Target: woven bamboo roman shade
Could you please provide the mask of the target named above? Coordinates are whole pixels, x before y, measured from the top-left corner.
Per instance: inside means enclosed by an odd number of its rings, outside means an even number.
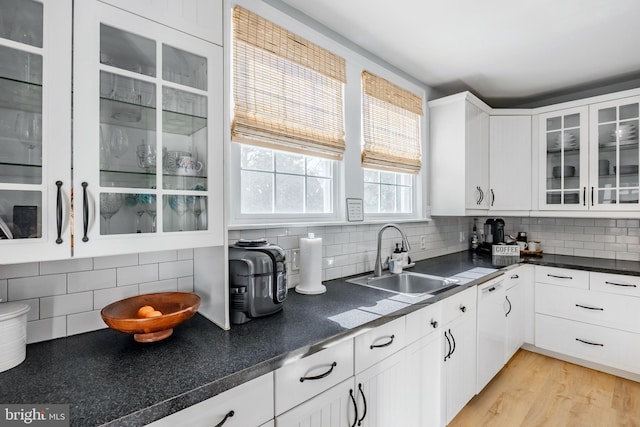
[[[363,70],[362,76],[363,92],[363,117],[364,145],[362,153],[362,163],[364,167],[416,174],[421,170],[420,118],[423,114],[421,97],[399,87],[380,77]]]
[[[346,69],[344,59],[300,37],[237,5],[233,12],[234,51],[233,56],[234,71],[233,76],[234,114],[231,131],[233,141],[333,159],[341,159],[344,151],[343,86],[346,81]]]

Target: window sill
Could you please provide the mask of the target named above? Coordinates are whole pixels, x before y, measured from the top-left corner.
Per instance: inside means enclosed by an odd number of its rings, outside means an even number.
[[[411,223],[428,222],[432,220],[430,216],[425,218],[400,218],[394,219],[390,218],[382,219],[372,219],[361,221],[355,221],[351,222],[347,221],[320,221],[276,223],[229,224],[227,228],[229,230],[269,229],[276,228],[303,227],[343,226],[356,225],[371,225],[391,223],[395,223],[399,224],[406,223]]]

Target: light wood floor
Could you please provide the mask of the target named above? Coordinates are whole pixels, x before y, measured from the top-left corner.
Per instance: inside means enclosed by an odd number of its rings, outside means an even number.
[[[524,350],[520,350],[480,394],[473,398],[449,425],[449,427],[534,427],[623,427],[640,426],[640,383],[624,379]]]

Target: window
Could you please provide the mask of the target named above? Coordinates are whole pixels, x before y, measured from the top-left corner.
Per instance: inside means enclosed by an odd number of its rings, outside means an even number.
[[[240,174],[241,214],[325,214],[333,212],[333,161],[325,159],[263,148],[242,144],[240,158],[241,169]]]
[[[367,214],[409,214],[413,212],[413,175],[409,174],[368,169],[364,169],[364,212]]]

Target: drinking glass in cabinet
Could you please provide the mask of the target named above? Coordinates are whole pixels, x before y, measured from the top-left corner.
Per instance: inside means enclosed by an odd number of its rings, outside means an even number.
[[[203,196],[183,195],[170,195],[164,197],[166,202],[163,213],[164,217],[163,230],[168,232],[177,231],[183,231],[206,230],[207,226],[206,221],[207,197]]]
[[[114,215],[119,212],[123,204],[124,196],[120,193],[100,193],[100,215],[103,220],[101,224],[101,234],[106,235],[112,234],[111,231],[111,220]]]
[[[42,180],[42,107],[42,57],[37,55],[6,47],[0,45],[0,182],[26,184],[40,184]]]
[[[35,1],[15,0],[4,0],[0,2],[0,38],[9,39],[18,42],[41,48],[43,45],[43,4]]]
[[[134,229],[135,233],[142,233],[155,232],[155,195],[149,194],[126,194],[124,197],[125,206],[131,210],[135,215],[135,227]],[[142,218],[149,213],[150,223]]]
[[[163,188],[176,190],[192,190],[196,186],[205,190],[207,186],[207,167],[206,163],[207,153],[207,97],[168,87],[163,87],[163,143],[168,152],[163,165],[164,178],[163,183]]]
[[[18,191],[0,190],[0,239],[15,239],[38,238],[42,238],[42,193],[38,191]]]

